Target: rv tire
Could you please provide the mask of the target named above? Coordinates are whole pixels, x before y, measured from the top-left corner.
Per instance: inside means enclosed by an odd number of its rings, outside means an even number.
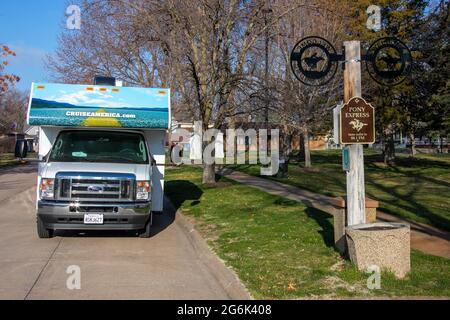
[[[47,229],[44,224],[41,218],[38,215],[37,220],[37,231],[39,238],[52,238],[53,236],[53,230],[51,229]]]

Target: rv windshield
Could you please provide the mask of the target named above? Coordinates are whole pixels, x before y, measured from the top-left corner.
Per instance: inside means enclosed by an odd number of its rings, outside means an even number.
[[[115,163],[128,163],[147,164],[148,160],[146,144],[143,136],[137,133],[105,131],[90,131],[80,130],[78,131],[64,131],[60,133],[54,145],[50,154],[49,161],[58,162],[92,162]]]

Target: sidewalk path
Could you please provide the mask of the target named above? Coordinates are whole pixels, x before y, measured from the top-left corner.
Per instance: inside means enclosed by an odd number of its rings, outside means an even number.
[[[281,196],[289,199],[307,204],[312,201],[322,204],[323,211],[330,212],[328,209],[333,210],[332,203],[333,198],[315,193],[293,186],[267,179],[253,176],[240,172],[227,169],[224,169],[218,173],[228,178],[246,185],[252,186],[258,189],[271,194]],[[450,233],[427,225],[408,220],[379,211],[377,211],[377,219],[381,221],[398,222],[408,223],[411,227],[411,248],[433,255],[444,257],[450,259]]]

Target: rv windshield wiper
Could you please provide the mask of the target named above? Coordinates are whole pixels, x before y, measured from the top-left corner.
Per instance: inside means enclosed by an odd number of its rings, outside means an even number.
[[[64,157],[52,158],[51,157],[49,161],[64,162],[94,162],[93,160],[86,158],[80,158],[65,156],[66,157],[62,156]]]
[[[69,161],[74,162],[96,162],[95,160],[87,158],[83,158],[79,157],[81,158],[70,158]]]
[[[111,161],[121,163],[135,163],[139,162],[133,159],[116,156],[105,156],[103,157],[99,157],[96,159],[103,161]]]

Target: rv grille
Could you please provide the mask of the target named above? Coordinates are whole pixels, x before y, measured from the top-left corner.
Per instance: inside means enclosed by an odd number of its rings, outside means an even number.
[[[111,177],[104,173],[102,176],[92,177],[92,174],[86,177],[82,174],[76,173],[72,176],[68,173],[59,173],[56,177],[56,184],[58,200],[100,201],[102,202],[111,201],[134,201],[134,194],[135,180],[134,176],[123,174],[111,174]]]

